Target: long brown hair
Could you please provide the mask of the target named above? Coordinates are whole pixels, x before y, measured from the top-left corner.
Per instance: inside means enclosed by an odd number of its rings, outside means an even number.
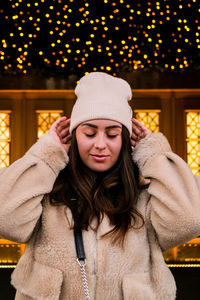
[[[73,131],[71,144],[69,152],[69,162],[65,168],[60,172],[56,180],[53,188],[50,194],[50,201],[52,205],[65,204],[70,208],[74,219],[74,228],[80,228],[87,231],[94,217],[97,219],[97,229],[101,222],[104,215],[107,215],[113,228],[108,234],[112,234],[112,241],[122,243],[128,230],[132,227],[139,228],[136,226],[139,217],[142,222],[140,228],[144,223],[143,218],[136,207],[140,189],[139,180],[139,171],[137,166],[133,161],[131,155],[131,146],[129,133],[126,127],[122,126],[122,148],[117,162],[112,168],[105,172],[95,172],[88,168],[82,161],[79,154],[76,138],[76,134],[75,130]]]

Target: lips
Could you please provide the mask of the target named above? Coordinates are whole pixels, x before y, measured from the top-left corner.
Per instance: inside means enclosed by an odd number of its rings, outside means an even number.
[[[105,161],[109,155],[103,155],[95,154],[91,154],[92,158],[96,161],[101,162]]]

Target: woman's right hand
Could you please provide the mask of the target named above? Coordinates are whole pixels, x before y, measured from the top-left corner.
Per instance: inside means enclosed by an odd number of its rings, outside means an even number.
[[[72,136],[69,132],[70,119],[68,119],[64,116],[54,122],[50,128],[48,134],[50,134],[57,142],[61,144],[67,153],[68,153],[70,146],[71,145],[67,143],[71,140]]]

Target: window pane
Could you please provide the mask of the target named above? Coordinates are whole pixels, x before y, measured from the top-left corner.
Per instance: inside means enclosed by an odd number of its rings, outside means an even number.
[[[0,111],[0,168],[6,167],[9,166],[10,162],[10,148],[11,136],[10,123],[10,119],[11,111]]]
[[[186,113],[186,133],[187,153],[187,162],[195,175],[200,175],[200,110],[190,111],[187,110],[185,113]]]
[[[42,136],[47,133],[52,124],[59,118],[63,115],[63,111],[61,110],[48,110],[50,111],[42,110],[38,110],[36,111],[37,117],[37,137],[38,139]]]
[[[135,113],[136,119],[142,123],[152,132],[158,132],[159,130],[159,116],[160,110],[136,110],[134,111]]]

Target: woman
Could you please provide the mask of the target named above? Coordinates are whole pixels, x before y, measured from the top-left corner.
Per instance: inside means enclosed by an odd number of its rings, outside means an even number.
[[[182,159],[172,152],[166,138],[160,133],[151,134],[144,126],[132,117],[132,112],[128,103],[131,98],[131,89],[127,82],[104,73],[95,72],[82,77],[75,90],[77,97],[70,120],[63,116],[53,124],[48,134],[40,139],[23,157],[1,172],[0,189],[1,193],[0,232],[2,237],[18,242],[27,243],[25,252],[12,275],[12,283],[17,290],[15,300],[77,300],[84,299],[103,300],[174,300],[176,296],[176,288],[174,279],[163,258],[162,252],[196,237],[200,232],[200,183],[198,177],[194,177],[189,167]],[[76,250],[73,230],[82,230],[86,259],[85,270],[88,284],[83,287],[80,267],[76,259]]]

